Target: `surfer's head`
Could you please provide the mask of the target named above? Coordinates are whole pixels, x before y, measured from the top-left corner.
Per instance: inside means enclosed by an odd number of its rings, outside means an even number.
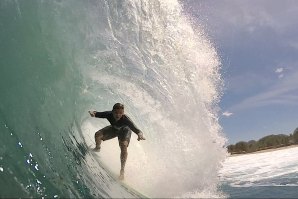
[[[117,122],[124,114],[124,105],[120,103],[115,103],[117,104],[114,104],[112,112],[113,112],[113,116]]]

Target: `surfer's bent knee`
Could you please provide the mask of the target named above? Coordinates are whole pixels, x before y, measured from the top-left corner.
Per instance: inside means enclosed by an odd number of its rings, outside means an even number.
[[[118,137],[119,144],[120,148],[123,147],[127,148],[129,145],[129,144],[131,137],[131,131],[129,127],[122,127],[120,131],[121,131],[119,136]]]
[[[123,149],[127,148],[129,143],[126,139],[125,141],[120,141],[119,144],[120,148]]]

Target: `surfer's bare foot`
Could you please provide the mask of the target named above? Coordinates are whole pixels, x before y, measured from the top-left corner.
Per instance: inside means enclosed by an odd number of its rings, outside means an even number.
[[[124,180],[124,170],[120,170],[119,180]]]
[[[93,150],[96,152],[100,152],[101,147],[95,147]]]

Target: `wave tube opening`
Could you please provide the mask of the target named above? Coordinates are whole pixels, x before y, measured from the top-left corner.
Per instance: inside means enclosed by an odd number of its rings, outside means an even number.
[[[218,181],[217,172],[226,153],[224,147],[225,139],[221,133],[221,129],[217,119],[216,107],[219,99],[222,82],[219,72],[220,68],[220,62],[215,49],[200,27],[194,29],[187,17],[183,15],[181,5],[176,1],[144,1],[140,2],[130,1],[122,2],[106,2],[102,5],[89,8],[90,14],[88,23],[92,24],[92,29],[87,32],[91,58],[88,66],[83,69],[86,80],[86,86],[84,94],[91,102],[89,109],[100,111],[111,110],[114,103],[121,102],[125,104],[125,111],[145,134],[146,141],[138,142],[134,133],[128,151],[129,155],[126,165],[126,183],[143,193],[151,197],[216,197],[223,195],[217,189]],[[120,171],[119,150],[117,139],[103,142],[99,158],[116,174]],[[107,121],[99,119],[87,119],[83,124],[83,130],[86,134],[86,142],[94,145],[93,136],[96,131],[108,125]]]

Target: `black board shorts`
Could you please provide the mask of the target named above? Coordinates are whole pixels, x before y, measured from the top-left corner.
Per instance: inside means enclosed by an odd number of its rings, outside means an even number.
[[[110,125],[111,126],[107,126],[102,129],[98,130],[103,134],[103,138],[102,139],[103,141],[115,138],[116,137],[118,137],[119,144],[122,141],[128,141],[128,145],[129,144],[131,136],[131,131],[129,127],[127,126],[122,127],[118,129]]]

